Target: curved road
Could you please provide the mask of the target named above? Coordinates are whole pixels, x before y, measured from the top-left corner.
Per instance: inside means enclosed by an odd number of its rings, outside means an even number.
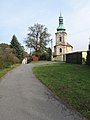
[[[84,120],[79,113],[75,112],[67,107],[56,99],[53,95],[43,84],[38,81],[32,72],[32,67],[33,67],[40,64],[47,64],[47,62],[37,63],[33,64],[22,65],[16,68],[10,72],[3,78],[0,81],[0,120]]]

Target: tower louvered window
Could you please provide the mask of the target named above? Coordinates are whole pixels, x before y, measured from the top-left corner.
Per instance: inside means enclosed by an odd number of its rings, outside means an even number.
[[[60,42],[62,42],[62,37],[60,37]]]
[[[62,53],[62,49],[60,47],[60,53]]]

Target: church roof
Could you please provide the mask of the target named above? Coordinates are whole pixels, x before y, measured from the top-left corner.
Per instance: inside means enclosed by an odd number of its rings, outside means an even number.
[[[67,46],[69,47],[73,47],[72,48],[74,47],[67,42]]]
[[[64,32],[65,30],[64,26],[62,25],[64,24],[60,24],[57,29],[57,31]]]

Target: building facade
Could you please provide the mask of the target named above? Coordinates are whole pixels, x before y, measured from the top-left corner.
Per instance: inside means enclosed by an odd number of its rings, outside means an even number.
[[[73,46],[70,45],[67,41],[67,33],[65,28],[64,27],[63,22],[63,18],[61,14],[60,13],[59,21],[59,25],[57,29],[57,33],[56,31],[55,36],[56,42],[54,48],[54,57],[55,55],[54,60],[66,61],[66,55],[67,53],[71,53],[73,50]]]
[[[76,51],[78,52],[74,52],[66,54],[66,63],[79,64],[86,64],[87,55],[87,51]]]

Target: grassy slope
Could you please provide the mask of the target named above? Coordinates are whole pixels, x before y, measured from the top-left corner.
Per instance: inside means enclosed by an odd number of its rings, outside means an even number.
[[[51,65],[46,65],[37,67],[33,69],[34,72],[38,78],[39,79],[47,86],[56,94],[63,100],[74,107],[76,109],[86,117],[89,119],[90,119],[90,67],[82,65],[68,64],[49,64]]]
[[[14,64],[16,65],[11,65],[10,67],[2,69],[0,69],[0,79],[2,77],[8,72],[14,68],[20,65],[18,64]]]

